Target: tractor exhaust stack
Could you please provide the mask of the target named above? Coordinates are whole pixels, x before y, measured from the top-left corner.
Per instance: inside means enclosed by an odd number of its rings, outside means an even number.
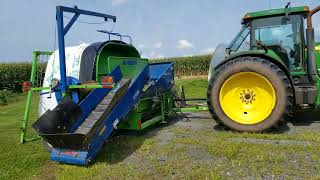
[[[320,10],[320,5],[312,10],[307,14],[307,27],[306,32],[307,44],[307,48],[308,66],[308,70],[310,79],[314,82],[316,81],[317,75],[317,70],[315,58],[315,50],[314,33],[314,29],[312,25],[312,16]]]

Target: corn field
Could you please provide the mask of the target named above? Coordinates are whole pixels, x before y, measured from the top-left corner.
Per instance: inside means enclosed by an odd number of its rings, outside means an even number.
[[[25,81],[29,81],[31,76],[32,64],[30,63],[13,63],[11,64],[0,64],[0,90],[6,89],[9,90],[13,92],[21,92],[22,90],[22,85],[21,83]],[[38,64],[37,68],[45,68],[43,67],[47,65],[45,64]]]
[[[192,76],[207,75],[208,73],[210,63],[211,59],[211,55],[203,55],[199,56],[178,57],[169,58],[157,59],[150,60],[150,63],[161,62],[173,62],[174,64],[175,76]]]
[[[186,76],[190,76],[207,75],[211,58],[211,55],[204,55],[200,56],[178,57],[158,59],[154,59],[150,60],[150,63],[163,62],[174,62],[175,74],[177,77]],[[30,79],[31,71],[32,67],[31,63],[14,63],[10,64],[0,64],[0,90],[6,89],[15,92],[21,92],[22,88],[21,83],[25,81],[29,81]],[[42,66],[46,66],[46,64],[38,64],[38,67],[45,68]]]

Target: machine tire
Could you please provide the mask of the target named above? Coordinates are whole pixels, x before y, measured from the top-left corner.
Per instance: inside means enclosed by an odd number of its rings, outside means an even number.
[[[217,69],[214,76],[209,81],[207,96],[207,102],[210,112],[217,123],[228,127],[232,130],[250,132],[260,132],[275,127],[286,122],[286,119],[291,116],[292,112],[293,98],[293,90],[290,82],[286,74],[275,64],[265,59],[257,57],[245,56],[247,57],[238,57],[224,64]],[[273,105],[270,109],[270,113],[265,116],[262,116],[260,121],[256,123],[240,123],[237,121],[230,118],[223,109],[223,102],[220,98],[220,95],[224,98],[226,94],[220,94],[220,92],[226,82],[236,74],[247,73],[257,74],[267,80],[268,83],[272,88],[274,96]],[[257,112],[261,114],[263,110],[259,111],[252,111],[252,114]],[[236,92],[232,89],[226,92]],[[241,120],[241,113],[240,110],[238,113]],[[245,96],[243,94],[242,102],[240,104],[244,102],[243,100]],[[230,87],[236,86],[234,83]],[[251,104],[255,103],[250,100]],[[253,99],[257,102],[259,100]],[[244,114],[243,117],[247,117]],[[236,106],[240,109],[240,107]]]

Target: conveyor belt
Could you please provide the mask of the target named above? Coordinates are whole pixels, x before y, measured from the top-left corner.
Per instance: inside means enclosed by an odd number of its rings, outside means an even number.
[[[88,144],[97,127],[99,127],[103,121],[108,115],[119,100],[127,90],[130,84],[131,80],[127,79],[122,79],[118,84],[118,89],[114,92],[112,91],[105,96],[102,100],[96,107],[89,115],[85,120],[78,128],[75,132],[75,133],[80,134],[82,134],[86,136],[86,140],[85,144]]]

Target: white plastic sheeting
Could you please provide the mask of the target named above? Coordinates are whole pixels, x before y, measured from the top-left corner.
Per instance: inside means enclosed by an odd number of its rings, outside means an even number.
[[[82,54],[85,49],[85,48],[89,46],[89,44],[84,43],[77,46],[66,47],[65,50],[66,73],[67,76],[73,77],[79,79],[79,74]],[[60,82],[60,69],[59,56],[59,52],[57,49],[49,58],[45,74],[43,85],[43,87],[49,87],[51,83],[54,78],[59,80]],[[50,109],[50,110],[54,109],[57,105],[57,101],[55,95],[55,93],[47,93],[45,92],[49,92],[49,90],[45,90],[40,93],[46,93],[41,95],[40,97],[39,104],[39,109],[38,111],[40,116]]]

